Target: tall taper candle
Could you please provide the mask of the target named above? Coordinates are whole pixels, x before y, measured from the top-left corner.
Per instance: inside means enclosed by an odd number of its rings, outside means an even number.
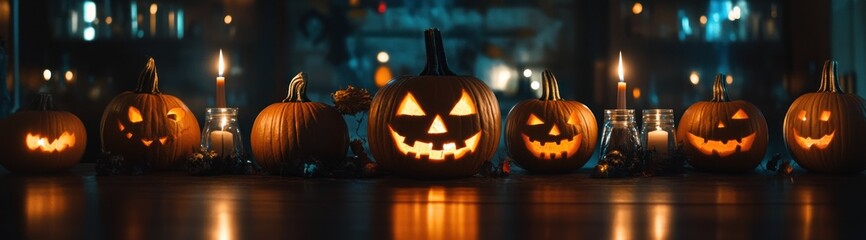
[[[620,51],[619,56],[619,62],[617,72],[618,70],[619,81],[617,87],[617,109],[626,109],[626,89],[627,87],[625,82],[624,81],[624,77],[622,61],[622,55]]]
[[[218,67],[219,76],[216,79],[216,91],[217,89],[216,98],[216,107],[221,108],[225,108],[227,105],[226,101],[225,88],[225,79],[223,76],[225,66],[223,56],[222,50],[220,48]]]

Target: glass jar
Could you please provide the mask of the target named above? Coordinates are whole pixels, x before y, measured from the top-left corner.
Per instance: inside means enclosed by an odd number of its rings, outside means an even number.
[[[231,157],[235,156],[242,157],[244,152],[243,149],[243,143],[241,137],[241,133],[237,121],[238,108],[206,108],[206,122],[202,132],[201,147],[208,151],[214,151],[218,154],[220,158]]]
[[[674,117],[672,109],[647,109],[642,111],[641,145],[645,147],[646,150],[654,151],[655,155],[665,156],[669,156],[676,146]]]
[[[606,109],[604,117],[605,120],[601,143],[600,159],[602,159],[609,153],[615,150],[625,155],[630,155],[634,154],[640,145],[634,117],[634,109]]]

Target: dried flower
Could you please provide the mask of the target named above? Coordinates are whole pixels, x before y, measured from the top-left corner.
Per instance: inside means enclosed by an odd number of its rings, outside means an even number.
[[[336,108],[341,114],[348,115],[354,115],[358,113],[367,112],[370,108],[372,98],[370,94],[366,89],[360,88],[356,88],[350,85],[346,90],[337,90],[335,93],[331,94],[333,100]]]

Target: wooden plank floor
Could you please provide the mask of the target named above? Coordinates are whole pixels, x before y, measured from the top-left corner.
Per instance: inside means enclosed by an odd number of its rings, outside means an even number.
[[[566,175],[530,175],[518,172],[501,179],[476,178],[442,181],[424,181],[386,177],[375,179],[310,179],[258,176],[193,177],[180,173],[163,173],[146,176],[94,176],[92,164],[82,164],[71,173],[58,176],[23,176],[0,172],[0,216],[3,239],[58,239],[62,238],[111,239],[295,239],[302,238],[401,239],[668,239],[672,238],[709,239],[781,238],[786,239],[866,239],[866,175],[831,176],[806,173],[789,177],[762,174],[726,175],[691,173],[682,176],[620,179],[593,179],[588,177],[588,170]]]

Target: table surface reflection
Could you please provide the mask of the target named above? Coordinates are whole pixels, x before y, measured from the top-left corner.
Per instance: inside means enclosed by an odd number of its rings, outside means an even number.
[[[761,174],[725,175],[690,173],[682,176],[620,179],[594,179],[588,177],[588,170],[566,175],[534,175],[518,172],[502,179],[476,178],[441,181],[425,181],[387,177],[375,179],[309,179],[263,176],[238,176],[194,177],[179,173],[162,173],[146,176],[94,176],[92,164],[82,164],[69,174],[54,176],[28,176],[0,173],[0,216],[3,239],[51,239],[68,238],[105,239],[281,239],[316,238],[388,239],[576,239],[668,239],[672,238],[707,239],[781,238],[788,239],[805,239],[866,238],[866,206],[866,174],[839,176],[804,174],[791,177]]]

